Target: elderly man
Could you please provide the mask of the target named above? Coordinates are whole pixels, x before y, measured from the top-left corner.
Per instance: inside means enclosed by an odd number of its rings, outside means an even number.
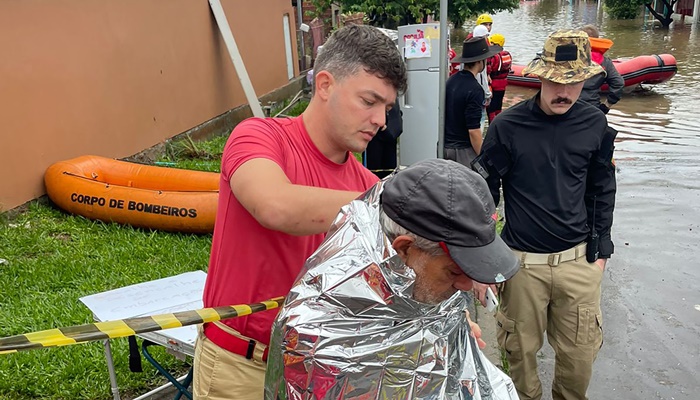
[[[612,162],[615,132],[608,129],[605,115],[598,109],[578,100],[586,79],[605,73],[603,68],[592,61],[590,43],[585,32],[565,30],[552,33],[546,40],[542,54],[528,65],[523,72],[538,76],[542,83],[541,91],[532,98],[506,110],[493,121],[486,136],[481,157],[473,165],[488,179],[494,202],[498,203],[500,186],[503,185],[506,222],[501,236],[521,261],[521,271],[502,287],[501,308],[497,316],[499,343],[505,349],[513,379],[521,399],[541,399],[542,391],[537,372],[537,353],[542,346],[544,331],[556,354],[552,399],[585,399],[594,361],[603,341],[600,301],[601,283],[606,262],[614,251],[610,235],[616,191],[615,168]],[[475,291],[483,301],[485,286],[476,284]]]
[[[274,325],[266,379],[266,398],[312,399],[377,398],[406,399],[410,398],[479,399],[486,395],[493,399],[515,399],[511,380],[480,354],[467,322],[465,297],[461,292],[472,289],[472,279],[487,283],[503,282],[518,271],[518,261],[495,232],[494,207],[484,180],[468,168],[453,161],[433,159],[418,163],[380,182],[367,192],[362,200],[354,201],[342,209],[323,244],[307,261]]]

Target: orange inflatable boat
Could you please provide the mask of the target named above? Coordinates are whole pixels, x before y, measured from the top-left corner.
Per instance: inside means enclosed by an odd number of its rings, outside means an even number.
[[[48,168],[44,177],[47,193],[50,199],[63,210],[92,219],[130,225],[136,227],[176,232],[207,233],[213,231],[218,199],[219,173],[195,171],[138,164],[96,156],[82,156],[69,160],[57,162]]]
[[[625,87],[634,86],[640,84],[659,84],[667,81],[673,77],[677,71],[676,58],[670,54],[660,54],[658,55],[647,55],[639,56],[629,59],[621,59],[613,60],[614,65],[624,80]],[[523,76],[522,72],[526,66],[513,64],[507,79],[509,84],[535,88],[540,88],[540,81],[537,77],[529,75]],[[603,85],[600,91],[607,91],[607,85]]]

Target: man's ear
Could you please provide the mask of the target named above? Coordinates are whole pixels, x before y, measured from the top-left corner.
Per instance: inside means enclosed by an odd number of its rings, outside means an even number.
[[[408,236],[404,235],[400,235],[392,241],[392,246],[400,257],[405,262],[408,256],[408,251],[410,247],[415,243],[414,239]]]
[[[334,84],[336,83],[335,79],[331,73],[324,70],[319,72],[316,76],[314,81],[315,87],[315,94],[320,96],[324,100],[328,99],[329,96]]]

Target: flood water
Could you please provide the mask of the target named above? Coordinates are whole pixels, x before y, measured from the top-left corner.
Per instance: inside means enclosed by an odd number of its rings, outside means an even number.
[[[522,2],[518,11],[495,13],[492,33],[501,33],[506,37],[505,49],[511,52],[515,63],[525,64],[533,58],[550,32],[562,28],[579,28],[586,24],[597,24],[603,36],[615,42],[608,54],[611,58],[629,58],[639,55],[670,53],[676,57],[679,72],[668,82],[644,87],[644,91],[625,94],[608,115],[609,123],[619,131],[615,153],[618,187],[613,234],[616,250],[607,267],[603,284],[604,344],[594,368],[594,375],[589,391],[589,399],[697,399],[700,394],[700,63],[700,25],[682,25],[675,22],[669,30],[653,26],[651,16],[629,21],[610,20],[596,2],[576,2],[571,4],[554,0]],[[552,350],[546,346],[539,359],[545,399],[550,398],[553,361]],[[506,92],[507,104],[533,96],[536,90],[509,85]],[[455,35],[452,44],[461,43],[463,36]]]
[[[545,39],[551,31],[561,28],[576,28],[588,24],[598,25],[604,37],[613,40],[614,46],[606,53],[612,58],[629,58],[639,55],[670,53],[676,57],[679,72],[669,81],[663,84],[645,86],[649,91],[628,94],[609,114],[610,123],[620,131],[619,139],[623,142],[618,147],[618,158],[641,157],[640,153],[664,154],[673,150],[661,145],[700,147],[700,57],[700,26],[675,24],[668,31],[651,25],[651,18],[625,21],[609,19],[595,1],[570,4],[549,0],[522,2],[520,8],[513,13],[503,12],[494,16],[493,33],[502,33],[506,38],[505,48],[512,53],[515,63],[526,64],[540,50]],[[529,97],[533,91],[510,86],[509,95]]]

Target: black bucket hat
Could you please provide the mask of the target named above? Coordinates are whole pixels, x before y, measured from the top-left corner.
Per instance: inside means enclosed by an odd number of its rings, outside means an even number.
[[[475,172],[457,162],[441,159],[429,159],[415,164],[398,172],[386,181],[381,196],[381,202],[384,213],[397,224],[417,235],[440,244],[467,276],[478,282],[490,284],[503,282],[516,274],[519,269],[519,261],[512,251],[496,233],[495,208],[489,189],[484,179]]]
[[[502,46],[496,45],[490,45],[485,37],[472,37],[464,42],[463,44],[461,57],[457,57],[451,60],[452,63],[468,63],[487,59],[503,50]]]

